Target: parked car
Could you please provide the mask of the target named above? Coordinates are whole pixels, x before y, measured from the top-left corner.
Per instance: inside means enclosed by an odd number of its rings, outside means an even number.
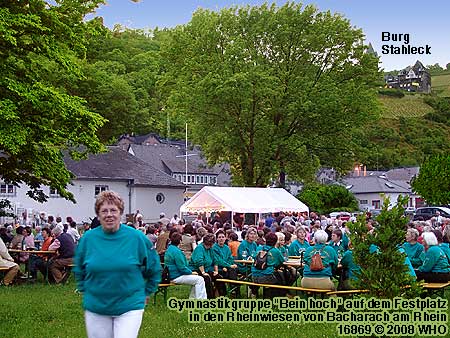
[[[339,216],[341,221],[349,221],[351,216],[352,215],[348,212],[343,212],[344,211],[340,212],[334,212],[330,213],[330,218],[335,219]]]
[[[413,221],[420,220],[428,220],[432,217],[436,216],[437,211],[439,211],[441,216],[443,217],[450,218],[450,208],[444,207],[438,206],[440,207],[434,206],[432,207],[426,207],[418,208],[415,213],[413,217]]]
[[[405,208],[404,212],[405,216],[413,216],[415,213],[416,209],[413,207],[409,207]]]

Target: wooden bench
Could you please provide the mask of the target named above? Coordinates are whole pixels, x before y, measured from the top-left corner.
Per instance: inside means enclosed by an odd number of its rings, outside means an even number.
[[[335,291],[331,291],[327,293],[327,296],[333,296],[346,297],[350,297],[364,293],[368,293],[370,291],[368,290],[362,289],[364,290],[357,289],[355,290],[345,290]]]
[[[244,285],[248,287],[251,286],[266,288],[274,288],[279,289],[290,290],[309,294],[313,294],[314,296],[319,295],[322,297],[333,290],[325,290],[321,289],[307,288],[295,286],[290,286],[271,284],[264,284],[246,281],[227,279],[218,279],[215,281],[230,284],[235,284]],[[229,290],[229,288],[226,289]]]
[[[422,285],[429,295],[440,295],[444,296],[445,289],[448,287],[450,287],[450,280],[449,282],[437,283],[425,283]]]
[[[160,293],[162,294],[164,299],[164,303],[168,302],[167,301],[167,289],[172,286],[176,286],[178,284],[172,283],[161,283],[158,285],[158,289],[154,294],[154,301],[153,303],[155,306],[156,302],[156,297],[158,293]]]

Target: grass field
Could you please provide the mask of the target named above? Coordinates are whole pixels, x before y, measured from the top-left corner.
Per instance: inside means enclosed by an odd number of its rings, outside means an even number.
[[[65,285],[24,284],[12,287],[0,287],[0,337],[24,338],[81,337],[86,337],[81,302],[81,296],[75,293],[75,281]],[[226,338],[233,337],[245,338],[276,337],[336,337],[336,325],[319,323],[303,325],[297,324],[243,323],[223,324],[188,323],[188,314],[169,310],[163,303],[163,297],[158,295],[157,303],[153,306],[153,299],[146,308],[140,332],[140,337],[171,338],[181,337],[185,338],[208,337]],[[190,289],[185,286],[177,286],[169,289],[169,297],[187,298]]]
[[[423,99],[421,95],[406,95],[402,98],[397,98],[380,95],[379,98],[381,105],[382,105],[383,117],[389,118],[410,117],[419,117],[433,111],[433,108],[427,104],[423,102]]]
[[[81,302],[81,296],[75,293],[75,284],[72,280],[68,285],[48,285],[40,284],[22,285],[11,287],[0,287],[0,315],[2,319],[0,323],[0,337],[12,337],[16,338],[27,337],[43,337],[47,338],[58,337],[86,337]],[[215,337],[219,338],[232,337],[244,338],[259,337],[281,338],[300,337],[337,337],[336,324],[315,323],[311,324],[299,324],[249,323],[230,323],[222,324],[188,323],[188,313],[179,313],[169,310],[163,303],[162,296],[158,296],[157,304],[150,303],[146,308],[140,333],[140,337],[172,338],[179,337],[187,338],[206,337]],[[187,298],[189,287],[177,286],[169,289],[169,297]],[[450,292],[446,292],[446,298],[450,298]]]

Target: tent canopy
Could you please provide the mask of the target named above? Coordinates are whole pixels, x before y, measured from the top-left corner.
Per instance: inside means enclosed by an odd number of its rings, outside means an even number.
[[[229,211],[241,213],[252,213],[289,212],[309,212],[309,208],[303,203],[293,196],[283,188],[267,188],[245,187],[219,187],[205,186],[190,199],[183,204],[180,208],[180,213],[187,212],[196,213],[220,211]]]

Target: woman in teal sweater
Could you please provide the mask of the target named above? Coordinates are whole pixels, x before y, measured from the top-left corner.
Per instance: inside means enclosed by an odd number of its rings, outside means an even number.
[[[436,283],[440,283],[450,281],[450,264],[445,254],[438,245],[438,241],[434,233],[430,232],[424,232],[422,236],[423,236],[425,251],[425,257],[422,266],[420,266],[417,272],[417,280],[423,280],[426,282]]]
[[[207,233],[203,238],[203,242],[198,245],[193,252],[191,257],[190,264],[190,268],[198,273],[204,279],[207,292],[208,299],[214,298],[215,293],[214,284],[215,280],[222,277],[218,272],[218,266],[214,258],[212,247],[215,242],[215,237],[212,233]]]
[[[237,266],[234,262],[231,252],[231,250],[228,245],[225,245],[226,235],[222,230],[216,231],[216,237],[217,241],[212,248],[215,261],[218,266],[218,271],[224,278],[236,280],[237,278]],[[219,295],[224,296],[226,295],[226,285],[223,283],[216,283],[219,293]],[[239,295],[239,291],[236,291],[235,295]]]
[[[75,265],[74,271],[78,285],[78,289],[83,295],[83,307],[85,311],[85,320],[88,337],[137,337],[141,323],[145,304],[149,295],[157,290],[161,277],[161,268],[158,256],[151,243],[142,232],[120,223],[124,208],[124,203],[122,199],[117,193],[110,191],[104,191],[98,195],[95,204],[95,211],[100,222],[101,226],[87,232],[82,237],[77,248],[74,261]]]
[[[250,258],[254,258],[256,253],[257,247],[256,241],[257,237],[257,231],[255,227],[250,227],[247,232],[245,238],[238,247],[238,251],[237,260],[246,260]],[[249,272],[245,264],[239,263],[238,266],[239,272],[246,275]]]
[[[278,236],[271,232],[265,235],[266,244],[258,247],[255,259],[255,263],[251,268],[253,280],[255,283],[282,285],[283,281],[277,273],[277,269],[283,266],[284,258],[279,250],[275,246],[278,240]],[[285,296],[287,291],[273,288],[264,288],[263,293],[264,298],[272,298],[278,296]],[[262,254],[263,255],[267,255],[266,264],[262,269],[257,265],[258,261],[257,257]]]
[[[402,246],[410,261],[414,269],[416,269],[422,265],[422,261],[421,257],[424,251],[424,246],[416,241],[419,236],[419,232],[413,228],[409,228],[406,233],[406,242]]]
[[[309,249],[310,245],[306,239],[306,234],[307,234],[306,230],[303,226],[299,226],[296,231],[296,233],[297,239],[293,241],[289,247],[289,255],[292,256],[301,256],[308,247]]]
[[[188,266],[187,260],[185,255],[179,247],[178,247],[182,239],[182,235],[175,231],[170,237],[171,244],[170,244],[165,253],[164,260],[164,264],[169,268],[169,277],[172,282],[179,284],[191,285],[190,298],[199,299],[206,299],[207,295],[204,280],[197,272],[193,272]]]
[[[328,238],[327,232],[321,230],[317,230],[314,235],[315,245],[307,249],[304,256],[305,264],[302,281],[301,283],[302,287],[311,288],[335,290],[335,286],[331,279],[333,272],[337,267],[338,263],[338,257],[336,251],[331,247],[325,244]],[[322,259],[323,269],[319,270],[311,269],[311,265],[313,254],[319,253]]]

